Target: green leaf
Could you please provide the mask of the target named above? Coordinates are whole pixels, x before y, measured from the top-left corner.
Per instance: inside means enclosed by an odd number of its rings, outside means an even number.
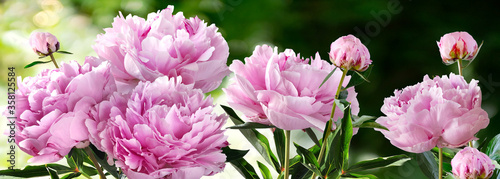
[[[500,134],[498,134],[493,138],[491,139],[486,148],[485,154],[489,156],[491,159],[496,161],[500,163]]]
[[[416,158],[418,163],[419,163],[420,168],[425,175],[429,178],[438,178],[439,171],[438,170],[438,164],[437,159],[431,151],[426,151],[428,152],[420,153],[416,154]]]
[[[121,174],[118,173],[118,169],[115,165],[111,166],[108,164],[105,153],[101,151],[96,148],[91,143],[89,147],[92,149],[92,150],[96,157],[95,157],[98,162],[102,168],[103,168],[110,174],[116,178],[121,178]]]
[[[278,157],[279,160],[281,164],[281,166],[284,166],[285,156],[284,157],[285,151],[285,135],[283,130],[278,128],[277,127],[273,133],[273,135],[275,143],[276,150]]]
[[[404,155],[394,155],[396,156],[385,157],[381,157],[374,159],[369,160],[361,161],[351,166],[346,170],[349,172],[358,172],[366,170],[378,168],[383,167],[385,167],[399,161],[407,161],[411,159],[408,156]]]
[[[12,169],[2,170],[0,172],[0,176],[25,177],[23,178],[27,178],[36,177],[48,176],[49,174],[47,169],[46,166],[51,168],[59,172],[60,173],[64,173],[73,172],[74,170],[66,166],[61,165],[57,164],[46,164],[48,165],[28,166],[27,166],[23,169],[18,169],[10,170]]]
[[[380,124],[374,121],[369,121],[365,122],[363,124],[359,125],[359,128],[376,128],[385,130],[390,131],[384,126],[383,126]]]
[[[307,168],[313,172],[317,175],[320,176],[322,175],[320,171],[319,170],[319,163],[318,165],[317,159],[312,152],[295,143],[294,144],[295,148],[296,146],[297,152],[300,156],[301,154],[302,160],[302,164]]]
[[[337,67],[335,67],[324,79],[318,88],[321,88],[323,84],[327,81],[328,81],[328,80],[333,74],[337,69]]]
[[[443,171],[450,173],[452,172],[452,168],[451,163],[445,162],[443,162]]]
[[[225,146],[227,147],[222,148],[222,153],[226,155],[226,162],[228,162],[242,158],[250,151],[248,150],[242,150],[230,149],[229,146]]]
[[[370,174],[363,174],[349,173],[349,175],[355,177],[355,178],[370,179],[377,179],[379,178],[374,175]]]
[[[476,54],[473,59],[469,60],[469,62],[466,66],[462,67],[465,68],[469,66],[475,59],[477,56],[477,55],[479,52],[484,42],[485,41],[482,41],[478,48],[476,52]]]
[[[241,124],[228,127],[226,128],[233,129],[248,129],[265,128],[275,128],[275,126],[268,125],[254,122],[247,122],[242,124]]]
[[[273,179],[270,171],[265,165],[258,161],[257,162],[258,166],[261,172],[264,179]]]
[[[52,61],[35,61],[25,66],[24,69],[26,69],[39,64],[49,63]]]
[[[59,179],[59,178],[58,174],[56,170],[52,168],[47,166],[48,165],[44,165],[46,166],[46,170],[47,170],[51,178],[52,179]]]
[[[276,157],[272,152],[268,139],[263,135],[261,133],[254,129],[239,129],[240,131],[245,137],[254,147],[268,163],[274,166],[275,170],[280,174],[281,168],[277,158]],[[229,117],[235,125],[239,125],[244,123],[236,114],[232,109],[226,106],[221,105],[221,106],[225,112],[229,115]]]
[[[453,159],[454,155],[453,153],[450,152],[453,152],[448,150],[447,152],[446,148],[443,148],[443,152],[442,153],[444,157],[451,159]],[[434,147],[434,148],[430,150],[435,153],[437,156],[439,152],[439,148],[438,147]]]
[[[334,176],[337,176],[347,169],[348,166],[350,142],[352,138],[353,132],[353,128],[352,123],[350,106],[347,106],[347,108],[344,112],[344,116],[338,126],[335,132],[336,133],[338,132],[328,145],[330,145],[327,152],[328,156],[327,157],[326,169],[326,173],[329,177],[332,171],[336,173]]]
[[[60,178],[63,179],[70,179],[79,177],[81,174],[80,172],[75,172],[77,173],[70,173]]]
[[[315,145],[320,146],[321,146],[321,145],[314,132],[311,128],[306,128],[305,131],[306,133],[315,144]]]
[[[93,176],[98,174],[98,173],[96,169],[96,168],[84,165],[83,165],[81,169],[80,170],[82,174],[82,175],[86,176],[90,176],[88,177]]]
[[[62,51],[60,50],[55,53],[68,54],[73,54],[73,53],[66,51]]]
[[[363,83],[369,80],[367,80],[370,75],[374,65],[372,65],[365,71],[360,73],[360,72],[355,71],[353,72],[357,74],[350,74],[351,78],[349,81],[349,84],[345,87],[346,89],[350,87],[359,85]]]
[[[230,161],[230,162],[235,169],[243,176],[247,179],[259,179],[259,178],[253,167],[243,158],[239,158],[241,159],[238,159]]]
[[[38,59],[42,59],[48,57],[50,55],[46,55],[38,57]]]
[[[353,120],[354,120],[353,125],[353,127],[358,127],[365,122],[370,121],[374,121],[372,120],[377,118],[373,116],[371,116],[364,115],[360,117],[356,116],[352,116]]]

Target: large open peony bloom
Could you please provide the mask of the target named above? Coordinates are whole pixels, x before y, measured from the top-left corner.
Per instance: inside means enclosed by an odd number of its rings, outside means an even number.
[[[100,58],[109,61],[113,64],[112,72],[119,84],[119,88],[129,89],[133,88],[139,81],[152,81],[161,76],[165,76],[174,77],[181,76],[184,84],[194,84],[194,88],[200,88],[204,92],[208,92],[217,88],[220,84],[223,78],[230,73],[226,64],[229,52],[227,43],[220,33],[216,31],[219,29],[213,24],[209,26],[197,17],[186,19],[181,11],[173,16],[173,6],[168,6],[167,8],[157,13],[153,13],[149,14],[147,20],[136,16],[129,15],[125,18],[121,15],[115,18],[111,28],[106,28],[104,34],[98,35],[96,43],[93,47]]]
[[[106,62],[101,63],[93,59],[87,59],[81,67],[77,62],[62,63],[60,68],[51,70],[47,69],[43,71],[35,77],[26,77],[23,81],[19,76],[18,83],[18,89],[16,92],[16,133],[15,140],[21,150],[33,156],[35,156],[28,161],[34,163],[48,163],[55,162],[63,158],[74,147],[85,147],[88,143],[88,133],[84,123],[89,116],[91,107],[103,100],[107,99],[112,92],[116,90],[115,84],[110,71],[110,64]]]
[[[393,145],[408,152],[419,153],[431,150],[434,146],[451,148],[462,146],[475,138],[474,135],[481,129],[487,127],[489,120],[487,113],[481,107],[481,92],[478,86],[478,81],[473,80],[468,84],[462,76],[451,74],[448,76],[436,77],[432,80],[426,75],[421,83],[407,87],[402,90],[396,90],[393,96],[385,99],[381,111],[386,115],[375,120],[389,129],[389,131],[376,129],[384,134],[384,136],[390,140]]]
[[[465,148],[458,152],[451,161],[453,175],[454,175],[456,179],[486,179],[491,178],[494,172],[495,166],[490,158],[485,154],[474,148],[469,147],[465,147]]]
[[[245,59],[245,63],[235,60],[229,69],[235,73],[235,76],[232,83],[224,90],[227,95],[229,105],[244,114],[246,119],[251,121],[275,126],[282,129],[287,130],[303,129],[313,127],[323,130],[327,121],[329,120],[334,99],[336,92],[342,73],[340,70],[336,70],[328,81],[320,88],[319,87],[324,79],[335,67],[320,59],[319,54],[309,63],[309,59],[304,59],[289,49],[282,53],[277,53],[277,48],[273,49],[266,45],[261,46],[257,46],[251,56]],[[352,102],[352,113],[356,115],[359,111],[359,107],[354,88],[347,88],[348,94],[347,101]],[[343,113],[341,109],[337,107],[334,118],[336,120],[342,117]],[[345,86],[349,83],[350,76],[347,76],[342,84]]]
[[[107,153],[109,164],[114,163],[123,170],[127,177],[144,179],[149,178],[199,178],[205,175],[212,175],[223,170],[226,157],[222,152],[221,148],[228,145],[227,138],[221,129],[228,117],[224,115],[216,115],[213,111],[214,106],[211,97],[205,97],[200,89],[193,89],[193,85],[187,85],[181,84],[181,77],[173,78],[161,77],[152,82],[139,82],[130,94],[122,95],[118,92],[114,93],[109,100],[96,105],[93,111],[94,119],[89,119],[86,123],[90,133],[90,141],[99,149]]]

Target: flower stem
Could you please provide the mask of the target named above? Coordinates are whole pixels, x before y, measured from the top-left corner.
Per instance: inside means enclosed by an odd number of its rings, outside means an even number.
[[[458,64],[457,62],[458,66],[458,69],[460,77],[461,76],[463,76],[462,71],[463,71],[462,64],[462,59],[458,59]]]
[[[51,59],[51,60],[57,69],[58,67],[59,69],[59,67],[56,61],[55,60],[54,55],[53,57],[53,53],[49,53],[51,54],[49,55]]]
[[[290,142],[290,130],[285,130],[285,162],[284,160],[285,165],[284,178],[287,179],[288,179],[289,173],[289,164]]]
[[[91,147],[85,147],[84,149],[87,154],[90,158],[98,172],[100,177],[100,179],[106,179],[106,177],[103,172],[93,153],[93,151],[89,148]]]
[[[437,178],[442,179],[443,173],[443,156],[442,152],[443,154],[443,149],[441,148],[439,148],[439,177]]]
[[[327,126],[325,136],[323,136],[321,149],[318,158],[318,163],[322,164],[321,163],[321,162],[323,159],[326,147],[326,141],[331,132],[332,132],[331,129],[332,122],[334,115],[336,107],[336,104],[334,100],[331,113],[329,121],[330,121],[329,126]],[[342,86],[343,82],[348,71],[349,70],[345,70],[341,69],[343,73],[341,78],[336,92],[335,99],[338,99]],[[314,173],[311,178],[314,179],[316,176]]]

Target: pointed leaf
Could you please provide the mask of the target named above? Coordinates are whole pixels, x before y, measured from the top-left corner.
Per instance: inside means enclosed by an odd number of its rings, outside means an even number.
[[[55,169],[51,168],[46,165],[46,169],[48,172],[51,178],[52,179],[59,179],[59,177],[57,171]]]
[[[376,168],[385,167],[399,161],[407,161],[411,159],[408,156],[404,155],[398,155],[394,156],[386,157],[381,157],[374,159],[369,160],[361,161],[355,164],[348,168],[347,172],[358,172],[362,171]]]
[[[333,74],[337,69],[337,67],[335,67],[324,79],[318,88],[321,88],[323,84],[327,81],[328,81],[328,80]]]
[[[243,158],[239,158],[241,159],[238,159],[230,161],[230,162],[232,165],[244,178],[249,179],[259,179],[259,177],[252,166]]]
[[[380,124],[374,121],[368,121],[366,122],[362,123],[364,124],[359,125],[359,128],[376,128],[385,130],[389,131],[388,130],[385,126],[383,126]]]
[[[24,69],[26,69],[39,64],[49,63],[52,61],[35,61],[25,66]]]
[[[345,87],[346,89],[350,87],[359,85],[365,82],[368,78],[371,73],[372,70],[374,65],[372,65],[365,71],[360,73],[360,72],[355,71],[356,74],[350,74],[351,78],[349,81],[349,84]]]
[[[348,166],[350,142],[352,138],[353,132],[353,128],[352,123],[350,106],[347,106],[346,111],[344,111],[344,116],[341,121],[340,126],[337,126],[336,132],[338,132],[335,137],[329,145],[331,145],[328,153],[326,167],[326,173],[330,176],[331,172],[335,171],[337,173],[341,173],[346,170]],[[337,176],[337,174],[334,175]]]
[[[265,165],[258,161],[257,162],[258,166],[261,172],[264,179],[273,179],[270,171]]]
[[[305,131],[306,133],[315,144],[315,145],[320,146],[321,146],[318,139],[317,138],[316,134],[314,132],[311,128],[306,128]]]
[[[360,117],[356,116],[352,116],[353,120],[354,118],[353,127],[358,127],[362,124],[367,121],[370,121],[377,118],[373,116],[371,116],[364,115]]]
[[[280,174],[281,168],[277,158],[276,157],[272,152],[270,145],[267,138],[255,129],[239,129],[240,131],[245,137],[254,147],[268,163],[274,166],[275,170]],[[236,114],[232,109],[226,106],[220,105],[223,109],[229,116],[232,121],[235,125],[239,125],[244,123]]]
[[[254,122],[247,122],[242,124],[241,124],[228,127],[230,129],[248,129],[265,128],[274,128],[274,126],[268,125],[263,124]]]
[[[484,42],[485,41],[482,41],[478,48],[478,50],[477,50],[475,55],[473,59],[469,60],[469,62],[466,66],[462,67],[465,68],[469,66],[475,59],[477,56],[477,55],[479,52]]]
[[[425,175],[429,178],[438,178],[439,171],[438,170],[438,164],[437,159],[431,151],[426,151],[428,152],[420,153],[416,154],[416,158],[419,164],[420,168]]]
[[[60,50],[55,53],[68,54],[73,54],[73,53],[66,51],[62,51]]]
[[[250,151],[248,150],[242,150],[230,149],[229,146],[225,146],[227,147],[222,148],[222,153],[226,155],[226,162],[228,162],[242,158]]]
[[[318,165],[317,159],[312,152],[295,143],[294,144],[294,145],[296,148],[298,154],[302,156],[302,162],[305,164],[312,164],[315,168],[319,168],[319,163]],[[321,175],[321,173],[318,174]]]
[[[379,178],[374,175],[370,174],[361,174],[351,173],[348,175],[354,176],[355,178],[370,179],[377,179]]]
[[[48,57],[48,55],[44,55],[46,56],[42,56],[38,57],[38,59],[42,59]]]
[[[89,147],[92,149],[92,150],[96,157],[95,157],[97,161],[100,165],[103,168],[110,174],[116,178],[121,178],[119,173],[117,172],[119,171],[117,167],[115,165],[111,166],[109,164],[107,161],[105,153],[101,151],[96,148],[91,143]]]
[[[51,168],[61,173],[64,173],[73,172],[74,170],[66,166],[61,165],[57,164],[46,164],[48,165],[28,166],[30,165],[27,166],[23,169],[18,169],[10,170],[12,169],[2,170],[0,172],[0,176],[24,177],[27,178],[48,176],[49,174],[47,169],[46,166]]]
[[[273,133],[273,135],[275,143],[276,150],[278,157],[279,160],[281,164],[281,166],[285,166],[284,165],[285,156],[284,158],[285,150],[285,135],[283,130],[278,128],[277,127]]]
[[[81,174],[80,172],[75,172],[77,173],[70,173],[60,178],[63,179],[70,179],[79,177]]]
[[[500,134],[498,134],[493,138],[491,139],[486,148],[485,154],[489,156],[491,159],[496,161],[500,163]]]

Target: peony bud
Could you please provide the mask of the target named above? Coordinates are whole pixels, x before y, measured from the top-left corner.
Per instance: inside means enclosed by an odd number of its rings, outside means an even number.
[[[474,148],[467,147],[457,153],[451,162],[453,175],[458,179],[486,179],[492,177],[495,166],[487,155],[481,152]]]
[[[59,43],[56,37],[50,33],[46,32],[33,32],[30,37],[29,42],[34,51],[40,56],[46,56],[51,54],[59,50]]]
[[[448,65],[453,64],[456,60],[460,59],[465,60],[470,60],[474,58],[478,50],[478,46],[476,42],[471,35],[466,32],[455,32],[449,33],[444,35],[437,44],[438,45],[443,62]]]
[[[370,59],[370,55],[368,50],[365,45],[363,45],[359,39],[352,35],[348,35],[339,38],[331,44],[331,49],[329,53],[330,61],[336,66],[348,70],[356,70],[354,71],[362,72],[366,70],[372,62]]]

